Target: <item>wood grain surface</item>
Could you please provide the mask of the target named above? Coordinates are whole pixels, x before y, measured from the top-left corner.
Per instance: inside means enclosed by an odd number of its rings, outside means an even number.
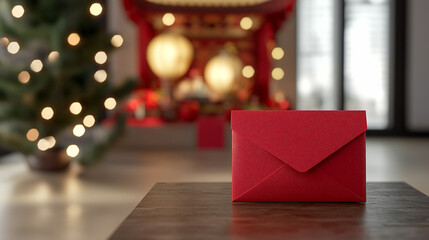
[[[111,239],[129,240],[134,239],[348,239],[429,239],[429,197],[418,191],[405,183],[399,182],[367,183],[367,203],[231,203],[231,183],[158,183],[152,189],[112,235]]]

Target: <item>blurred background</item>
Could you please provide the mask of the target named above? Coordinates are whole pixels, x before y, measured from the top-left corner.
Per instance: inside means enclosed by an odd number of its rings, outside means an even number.
[[[367,181],[404,181],[429,195],[429,79],[429,55],[428,0],[258,0],[102,0],[96,1],[72,0],[62,1],[0,0],[0,239],[106,239],[156,182],[231,182],[231,132],[229,127],[231,110],[366,110],[368,126],[367,139]]]

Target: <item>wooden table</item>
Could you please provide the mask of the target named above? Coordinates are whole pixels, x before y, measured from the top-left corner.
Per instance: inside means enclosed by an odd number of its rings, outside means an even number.
[[[135,239],[308,239],[429,239],[429,197],[418,191],[405,183],[397,182],[367,183],[367,203],[231,203],[231,183],[157,183],[114,233],[110,238],[124,240]]]

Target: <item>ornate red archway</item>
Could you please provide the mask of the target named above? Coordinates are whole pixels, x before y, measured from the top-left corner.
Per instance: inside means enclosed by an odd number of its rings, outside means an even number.
[[[212,0],[203,1],[189,0],[168,1],[162,0],[123,0],[123,4],[130,19],[139,27],[139,71],[142,88],[150,88],[157,85],[158,81],[148,66],[146,58],[146,49],[148,44],[153,37],[169,28],[176,28],[189,38],[199,53],[196,57],[191,69],[201,71],[208,59],[216,50],[216,46],[222,45],[228,42],[233,42],[239,49],[240,57],[245,64],[253,65],[255,69],[253,90],[253,95],[257,96],[260,102],[267,103],[269,96],[269,86],[271,66],[270,50],[275,47],[274,37],[276,32],[281,26],[295,5],[295,0],[256,0],[252,1]],[[250,15],[255,21],[255,25],[251,30],[246,31],[239,28],[240,18]],[[168,12],[174,14],[178,20],[173,26],[167,27],[159,23],[163,14]]]

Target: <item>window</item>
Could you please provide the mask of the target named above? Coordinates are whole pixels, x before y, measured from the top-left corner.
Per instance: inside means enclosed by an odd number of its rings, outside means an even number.
[[[368,129],[385,129],[389,127],[389,95],[391,82],[389,78],[390,22],[391,0],[345,0],[341,1],[335,0],[298,0],[297,6],[297,109],[338,109],[342,107],[347,110],[362,109],[367,111]]]
[[[335,66],[335,48],[336,44],[335,37],[335,3],[338,0],[299,0],[297,3],[297,96],[297,109],[334,109],[338,108],[337,95],[338,91],[335,76],[336,71]]]
[[[368,1],[358,0],[345,0],[345,7],[344,54],[344,102],[345,109],[365,109],[367,112],[368,128],[377,129],[384,129],[388,127],[389,95],[389,1],[377,0]]]

